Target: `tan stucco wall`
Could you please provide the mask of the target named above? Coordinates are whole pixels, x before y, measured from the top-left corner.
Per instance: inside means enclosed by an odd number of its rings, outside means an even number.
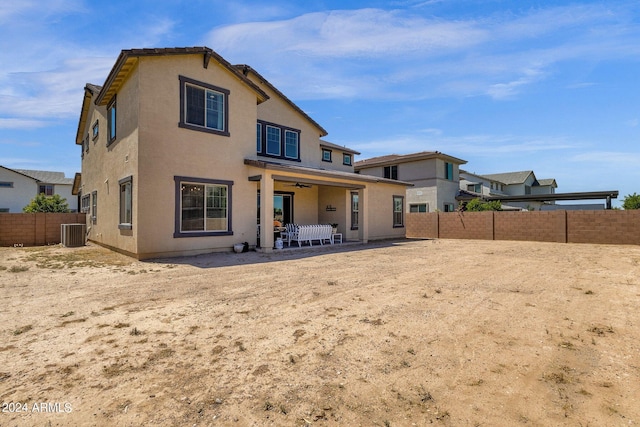
[[[118,248],[123,251],[131,253],[137,252],[137,222],[138,207],[134,197],[133,202],[134,230],[122,230],[118,229],[119,217],[119,180],[134,175],[133,192],[137,195],[138,137],[138,114],[139,68],[135,66],[117,95],[116,114],[116,141],[107,147],[107,107],[97,106],[91,101],[86,128],[82,135],[89,133],[89,151],[85,152],[82,164],[82,178],[81,191],[83,195],[98,191],[97,218],[95,225],[91,219],[91,215],[87,215],[88,238],[102,244]],[[95,141],[92,137],[92,127],[97,119],[99,123],[99,134]]]
[[[82,172],[82,190],[85,195],[98,190],[98,223],[90,225],[89,238],[99,243],[136,255],[141,258],[192,254],[215,251],[230,251],[234,243],[247,242],[253,246],[257,243],[257,194],[261,181],[250,181],[249,176],[272,180],[272,171],[244,164],[245,158],[256,158],[256,126],[257,118],[301,130],[300,150],[303,162],[292,162],[297,165],[327,167],[327,163],[321,161],[319,130],[304,117],[262,85],[272,98],[257,107],[257,94],[236,76],[213,60],[204,69],[202,55],[176,55],[171,56],[142,56],[117,93],[117,140],[106,148],[106,108],[91,104],[85,132],[89,132],[96,119],[100,120],[100,133],[97,142],[91,142],[89,153],[85,153]],[[232,181],[230,208],[233,235],[190,237],[174,237],[176,216],[176,176],[196,179]],[[229,137],[180,127],[180,75],[229,90]],[[345,231],[349,219],[348,189],[327,184],[298,189],[276,180],[268,189],[294,192],[294,221],[301,224],[339,222]],[[376,213],[369,216],[369,239],[404,236],[404,228],[392,228],[392,194],[404,194],[404,185],[367,183],[371,209]],[[133,230],[119,230],[119,180],[133,176]],[[277,175],[290,175],[297,180],[305,177],[304,173],[277,171]],[[330,178],[336,182],[352,185],[355,180]],[[336,212],[326,212],[326,204],[336,206]],[[334,221],[333,215],[342,216]]]
[[[201,55],[185,56],[179,55],[172,57],[148,57],[141,60],[141,72],[140,159],[141,157],[138,200],[140,221],[138,226],[140,241],[139,249],[141,254],[176,253],[191,253],[218,248],[222,250],[230,250],[234,243],[246,242],[256,245],[256,183],[248,181],[248,167],[243,164],[244,159],[255,152],[256,95],[227,70],[214,61],[210,62],[208,68],[203,68]],[[176,197],[174,175],[193,178],[232,181],[231,217],[233,235],[174,238]],[[229,90],[229,136],[208,133],[179,127],[180,115],[180,75]]]

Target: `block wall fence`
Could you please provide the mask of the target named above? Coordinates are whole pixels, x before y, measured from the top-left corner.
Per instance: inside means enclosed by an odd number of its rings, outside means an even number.
[[[474,239],[491,240],[513,240],[570,243],[619,244],[640,245],[640,210],[557,211],[509,212],[458,212],[406,213],[406,238]]]
[[[17,244],[25,246],[37,246],[51,244],[57,244],[61,242],[61,224],[86,223],[86,214],[82,213],[0,213],[0,247],[13,246]]]

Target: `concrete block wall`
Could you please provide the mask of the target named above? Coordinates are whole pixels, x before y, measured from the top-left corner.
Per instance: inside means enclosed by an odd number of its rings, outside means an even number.
[[[497,212],[494,216],[495,240],[511,240],[536,241],[566,243],[566,211],[562,211],[510,212]]]
[[[406,223],[406,237],[411,238],[437,238],[515,240],[567,243],[622,244],[640,245],[640,210],[630,210],[568,211],[560,210],[558,211],[511,212],[498,212],[408,213]]]
[[[35,246],[60,243],[60,236],[61,224],[82,223],[86,221],[84,213],[0,213],[0,246],[12,246],[16,244],[24,246]]]
[[[567,211],[567,241],[573,243],[629,244],[640,244],[640,210],[611,211]]]
[[[438,238],[438,220],[439,216],[435,213],[407,213],[405,217],[406,237],[409,238]]]
[[[475,212],[471,213],[465,212],[452,212],[442,213],[438,212],[439,234],[440,238],[459,239],[470,239],[493,240],[493,212]]]

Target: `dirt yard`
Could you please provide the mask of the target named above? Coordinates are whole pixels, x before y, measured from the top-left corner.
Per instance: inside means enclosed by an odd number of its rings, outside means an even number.
[[[394,242],[267,253],[228,253],[142,263],[95,246],[72,248],[0,248],[0,397],[2,426],[359,426],[564,426],[640,426],[640,247],[484,241],[432,240]]]

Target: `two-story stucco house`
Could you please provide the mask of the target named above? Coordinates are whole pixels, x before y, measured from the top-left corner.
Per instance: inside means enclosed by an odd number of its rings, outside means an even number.
[[[395,154],[371,158],[356,162],[354,170],[363,175],[370,175],[386,179],[399,180],[413,184],[413,187],[408,187],[406,191],[406,209],[411,212],[432,212],[437,210],[447,212],[457,209],[456,195],[459,189],[459,166],[466,163],[466,161],[437,151],[423,152],[401,155]]]
[[[234,244],[244,242],[269,252],[274,244],[274,225],[283,223],[316,224],[338,223],[344,238],[363,241],[404,236],[403,203],[407,183],[356,174],[353,169],[355,151],[321,139],[328,134],[324,129],[250,66],[232,65],[211,49],[205,47],[123,50],[102,86],[86,84],[75,144],[82,146],[81,198],[83,211],[87,212],[89,240],[141,258],[193,254],[231,249]]]
[[[20,213],[24,207],[28,205],[32,199],[41,193],[50,196],[57,194],[67,202],[69,209],[73,212],[77,211],[78,207],[77,198],[72,195],[73,178],[66,178],[63,172],[17,169],[11,169],[0,165],[0,212]]]
[[[462,170],[460,172],[460,189],[468,193],[470,193],[467,198],[474,195],[483,196],[495,196],[506,195],[513,196],[554,194],[557,187],[556,180],[552,178],[548,179],[537,179],[533,170],[479,175]],[[524,209],[541,209],[543,203],[539,201],[535,201],[519,202],[509,202],[510,207]],[[551,201],[549,203],[553,204],[555,202]]]

